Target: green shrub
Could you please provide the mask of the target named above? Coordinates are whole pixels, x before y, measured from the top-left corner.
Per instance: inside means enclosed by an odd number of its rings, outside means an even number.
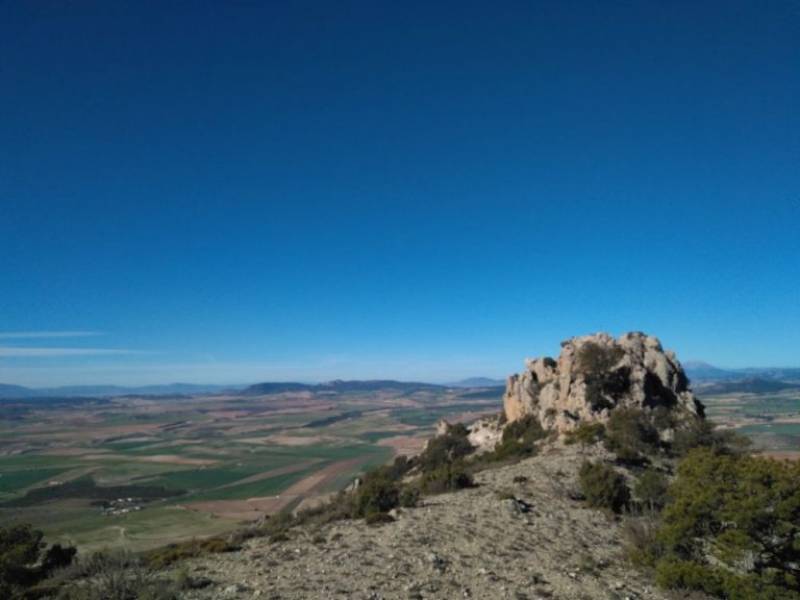
[[[635,464],[645,461],[647,456],[656,453],[660,448],[659,434],[644,411],[636,408],[619,408],[611,412],[607,423],[604,444],[609,451],[614,452],[621,462]]]
[[[699,448],[689,452],[679,465],[676,479],[670,487],[671,500],[664,509],[657,537],[660,550],[656,565],[658,583],[665,587],[695,589],[726,598],[800,598],[800,567],[798,563],[800,550],[800,464],[738,454],[723,453],[713,448]]]
[[[618,346],[607,347],[591,342],[582,345],[577,355],[577,366],[583,373],[586,386],[586,397],[594,411],[613,408],[619,396],[627,391],[630,385],[630,371],[628,367],[615,368],[624,355],[624,350]]]
[[[577,355],[577,364],[579,369],[587,375],[596,375],[606,373],[612,370],[622,358],[624,355],[624,351],[621,347],[615,346],[609,347],[603,346],[594,342],[588,342],[582,345]]]
[[[396,457],[392,464],[375,467],[366,474],[364,478],[373,477],[379,477],[393,481],[400,481],[415,465],[414,461],[403,455]]]
[[[669,482],[667,478],[662,472],[652,468],[648,468],[639,476],[634,487],[634,491],[635,495],[640,502],[651,511],[661,510],[666,502]]]
[[[623,476],[610,466],[603,463],[583,462],[579,472],[579,480],[581,491],[590,507],[606,509],[618,513],[627,506],[630,498],[630,493]]]
[[[423,472],[433,471],[443,465],[460,459],[472,453],[474,449],[468,439],[468,430],[462,423],[450,425],[445,434],[430,439],[425,450],[417,457],[417,462]]]
[[[536,443],[547,436],[547,431],[542,428],[537,418],[531,414],[522,418],[507,424],[503,430],[502,438],[492,453],[486,456],[486,460],[504,460],[512,458],[522,458],[534,455],[537,450]]]
[[[293,526],[298,525],[321,526],[336,521],[353,518],[356,516],[354,506],[355,494],[344,491],[340,491],[327,501],[312,507],[306,508],[296,514],[284,527],[284,531]]]
[[[694,418],[676,429],[672,445],[672,453],[677,456],[684,456],[694,448],[710,448],[723,453],[740,453],[747,450],[751,443],[749,439],[731,430],[718,430],[715,424],[703,418]]]
[[[54,571],[68,566],[75,557],[76,549],[72,547],[62,547],[59,543],[47,549],[43,541],[43,532],[34,529],[29,525],[15,525],[0,528],[0,598],[21,598],[26,596],[28,590],[46,578]]]
[[[408,508],[414,507],[418,504],[420,493],[416,487],[406,486],[400,491],[399,504],[401,507]]]
[[[449,463],[439,467],[435,470],[424,474],[421,481],[421,487],[423,492],[431,494],[443,493],[450,491],[454,491],[475,486],[473,479],[462,463]]]
[[[356,489],[354,505],[354,517],[365,517],[372,513],[387,512],[399,505],[400,489],[396,482],[379,474],[375,474],[365,477],[363,483]]]
[[[153,569],[161,569],[183,560],[209,554],[237,551],[239,547],[230,543],[226,539],[219,537],[212,537],[204,539],[195,539],[184,542],[170,544],[166,546],[147,551],[142,555],[145,565]]]
[[[741,574],[724,569],[711,567],[693,561],[674,559],[661,560],[656,566],[655,573],[656,582],[659,586],[670,589],[699,591],[714,597],[730,600],[800,600],[800,593],[795,586],[796,580],[792,577],[790,582],[779,574]]]
[[[569,445],[578,444],[583,448],[590,446],[604,439],[606,431],[605,426],[599,422],[582,422],[573,430],[568,432],[565,437],[565,443]]]

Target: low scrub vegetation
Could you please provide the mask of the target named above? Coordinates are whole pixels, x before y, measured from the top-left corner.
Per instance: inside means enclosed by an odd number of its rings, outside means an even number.
[[[468,431],[465,425],[459,424],[449,425],[446,432],[429,440],[426,449],[414,460],[423,472],[431,472],[445,465],[461,459],[471,454],[474,450],[468,439]]]
[[[658,431],[651,419],[651,415],[640,409],[628,408],[619,408],[611,412],[606,427],[606,432],[604,438],[604,444],[607,449],[615,454],[620,461],[627,464],[640,464],[647,461],[647,456],[658,453],[661,447]]]
[[[682,437],[676,439],[673,454],[682,456],[672,483],[663,471],[649,468],[640,473],[634,486],[637,511],[626,519],[623,527],[627,556],[634,564],[652,570],[658,585],[670,589],[696,591],[715,597],[733,600],[800,600],[800,464],[744,454],[741,439],[727,432],[717,433],[711,425],[699,422],[682,430]],[[587,499],[594,493],[593,503],[608,506],[614,496],[610,468],[581,469],[581,480]]]
[[[594,412],[613,408],[616,404],[618,398],[627,391],[630,385],[630,370],[626,367],[616,368],[619,362],[625,354],[623,349],[618,347],[607,347],[590,342],[583,345],[577,354],[578,368],[583,372],[586,385],[587,398]]]
[[[144,553],[142,559],[146,565],[155,569],[164,568],[182,560],[208,554],[228,552],[238,550],[239,546],[221,537],[214,537],[171,544]]]
[[[519,459],[534,455],[537,450],[537,443],[546,437],[548,433],[541,425],[535,416],[530,415],[510,423],[504,428],[501,440],[492,453],[488,454],[486,458],[493,460]]]
[[[55,575],[49,583],[55,593],[46,597],[58,600],[177,600],[179,590],[194,587],[194,582],[184,571],[175,576],[168,576],[155,570],[141,557],[126,551],[109,551],[94,553],[77,561],[71,566]]]
[[[627,486],[624,476],[619,473],[611,466],[601,462],[587,462],[581,466],[579,473],[579,482],[581,491],[589,506],[602,509],[609,510],[615,513],[621,513],[628,505],[630,501],[630,491]]]
[[[652,512],[660,510],[665,504],[668,498],[668,491],[669,481],[667,477],[663,472],[651,467],[646,469],[638,478],[634,486],[634,493],[638,502],[640,507]]]
[[[722,452],[712,448],[699,448],[692,451],[681,461],[675,481],[670,487],[671,501],[665,506],[654,544],[648,549],[658,582],[663,587],[697,589],[716,596],[730,598],[800,598],[800,464]]]
[[[43,542],[43,533],[26,525],[16,525],[8,527],[0,527],[0,598],[12,599],[33,597],[34,591],[41,583],[54,572],[71,564],[76,553],[74,547],[63,547],[59,543],[47,548]]]
[[[606,429],[604,424],[599,422],[582,422],[573,430],[567,433],[565,437],[565,443],[569,445],[579,444],[582,450],[604,440],[606,433]]]
[[[423,474],[420,484],[420,489],[427,494],[436,494],[468,488],[474,486],[474,481],[472,476],[467,470],[463,462],[456,462],[443,465],[432,471],[427,472]]]

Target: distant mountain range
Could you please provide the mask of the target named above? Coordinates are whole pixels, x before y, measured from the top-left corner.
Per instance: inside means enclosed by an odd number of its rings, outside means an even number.
[[[757,368],[723,369],[704,362],[694,361],[682,364],[696,394],[756,393],[768,393],[788,389],[800,389],[800,368]]]
[[[800,389],[800,382],[796,381],[786,381],[773,379],[753,378],[747,378],[738,380],[729,380],[731,379],[711,381],[709,380],[697,382],[693,387],[694,391],[699,394],[757,393],[767,393],[790,389]]]
[[[21,386],[6,384],[0,384],[0,399],[18,399],[52,397],[103,397],[133,395],[172,395],[210,393],[230,390],[232,386],[177,383],[171,384],[127,387],[123,386],[105,385],[66,386],[47,388],[29,388]]]
[[[318,392],[365,392],[385,390],[408,392],[427,390],[443,390],[449,387],[487,387],[496,382],[483,378],[475,378],[476,383],[470,385],[464,382],[450,386],[420,382],[407,382],[392,380],[337,380],[315,384],[295,382],[266,382],[245,386],[186,384],[182,383],[131,387],[107,385],[66,386],[47,388],[31,388],[7,384],[0,384],[0,399],[64,398],[73,397],[96,398],[136,395],[151,396],[203,394],[225,392],[234,392],[246,395],[260,395],[287,392],[307,391]]]
[[[505,386],[505,380],[482,377],[473,377],[454,382],[449,384],[452,387],[479,388],[482,387],[492,387]]]
[[[245,395],[256,395],[296,391],[331,392],[363,392],[385,390],[392,390],[406,392],[425,390],[440,390],[445,389],[449,386],[418,382],[404,382],[393,380],[336,380],[317,384],[308,384],[293,382],[267,382],[252,385],[241,391]]]
[[[442,385],[420,382],[408,382],[392,380],[337,380],[315,384],[295,382],[266,382],[245,386],[191,384],[187,383],[141,386],[92,385],[31,388],[9,384],[0,384],[0,399],[61,398],[76,397],[97,398],[132,395],[184,395],[214,393],[230,391],[250,395],[259,395],[294,391],[331,392],[366,392],[384,390],[407,392],[426,390],[432,391],[453,388],[501,388],[506,384],[503,380],[484,377],[472,377]],[[800,388],[800,368],[756,368],[724,369],[701,361],[690,361],[682,364],[694,387],[703,393],[768,392],[791,388]]]
[[[691,381],[696,382],[714,380],[736,380],[753,379],[795,381],[800,382],[800,368],[751,368],[727,369],[717,367],[705,362],[697,361],[689,361],[682,364]]]

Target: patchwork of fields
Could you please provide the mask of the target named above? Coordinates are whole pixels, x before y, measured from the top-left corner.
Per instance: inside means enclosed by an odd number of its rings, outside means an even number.
[[[227,531],[265,514],[319,500],[347,485],[360,472],[389,460],[396,454],[417,451],[430,435],[439,417],[457,420],[495,412],[500,404],[499,391],[440,389],[334,393],[300,392],[250,396],[231,395],[159,398],[129,397],[79,402],[38,401],[2,405],[0,424],[0,522],[29,522],[44,531],[50,540],[70,542],[86,549],[120,545],[136,550],[184,539]]]
[[[0,409],[0,523],[28,522],[43,530],[51,541],[69,542],[85,549],[119,546],[137,550],[194,537],[221,533],[277,511],[317,502],[347,485],[358,473],[389,460],[396,454],[418,452],[440,418],[467,422],[499,410],[501,391],[497,389],[422,389],[409,391],[386,389],[340,393],[302,391],[251,396],[229,395],[181,397],[123,397],[106,400],[64,401],[53,400],[6,403]],[[702,396],[709,418],[752,437],[757,448],[783,456],[800,457],[800,389],[764,394],[728,394]]]

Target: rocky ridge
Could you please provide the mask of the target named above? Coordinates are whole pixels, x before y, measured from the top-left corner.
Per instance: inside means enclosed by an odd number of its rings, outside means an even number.
[[[584,456],[578,447],[555,444],[546,447],[541,454],[513,465],[482,471],[476,475],[476,488],[424,498],[418,507],[393,511],[396,521],[375,527],[360,521],[340,521],[315,530],[296,529],[287,541],[272,543],[264,537],[246,541],[240,552],[211,555],[187,563],[189,576],[210,581],[206,588],[182,592],[183,600],[240,599],[337,599],[382,600],[461,599],[664,600],[670,598],[622,559],[621,523],[575,499],[577,472]]]
[[[658,338],[638,332],[630,332],[616,339],[606,333],[575,337],[563,342],[561,352],[557,360],[548,357],[526,360],[526,368],[522,373],[509,376],[503,400],[504,415],[510,423],[531,414],[536,417],[544,428],[564,433],[587,421],[606,422],[611,411],[618,407],[637,408],[649,411],[663,409],[680,418],[689,418],[703,414],[703,407],[688,387],[688,379],[674,352],[664,350]]]
[[[288,539],[278,543],[262,537],[246,540],[239,552],[202,557],[188,562],[189,576],[210,582],[206,588],[184,591],[183,600],[207,600],[213,598],[267,598],[271,600],[310,598],[415,599],[432,598],[563,599],[663,600],[673,597],[658,589],[623,558],[623,525],[618,519],[588,507],[579,494],[578,471],[587,458],[611,464],[614,458],[600,443],[587,447],[565,444],[565,435],[549,435],[537,455],[514,464],[477,471],[474,488],[422,498],[416,507],[391,510],[389,522],[374,527],[360,520],[336,521],[315,529],[295,528]],[[674,354],[664,350],[657,338],[640,333],[628,333],[616,339],[604,333],[565,340],[558,360],[547,358],[527,360],[525,372],[509,377],[503,400],[504,418],[482,419],[468,427],[468,441],[481,452],[493,450],[507,425],[531,415],[552,433],[565,434],[585,422],[606,422],[614,409],[627,408],[667,412],[671,426],[703,415],[703,407],[689,389],[687,377]],[[436,434],[447,435],[451,425],[441,421]],[[617,471],[630,480],[631,474],[618,465]]]

